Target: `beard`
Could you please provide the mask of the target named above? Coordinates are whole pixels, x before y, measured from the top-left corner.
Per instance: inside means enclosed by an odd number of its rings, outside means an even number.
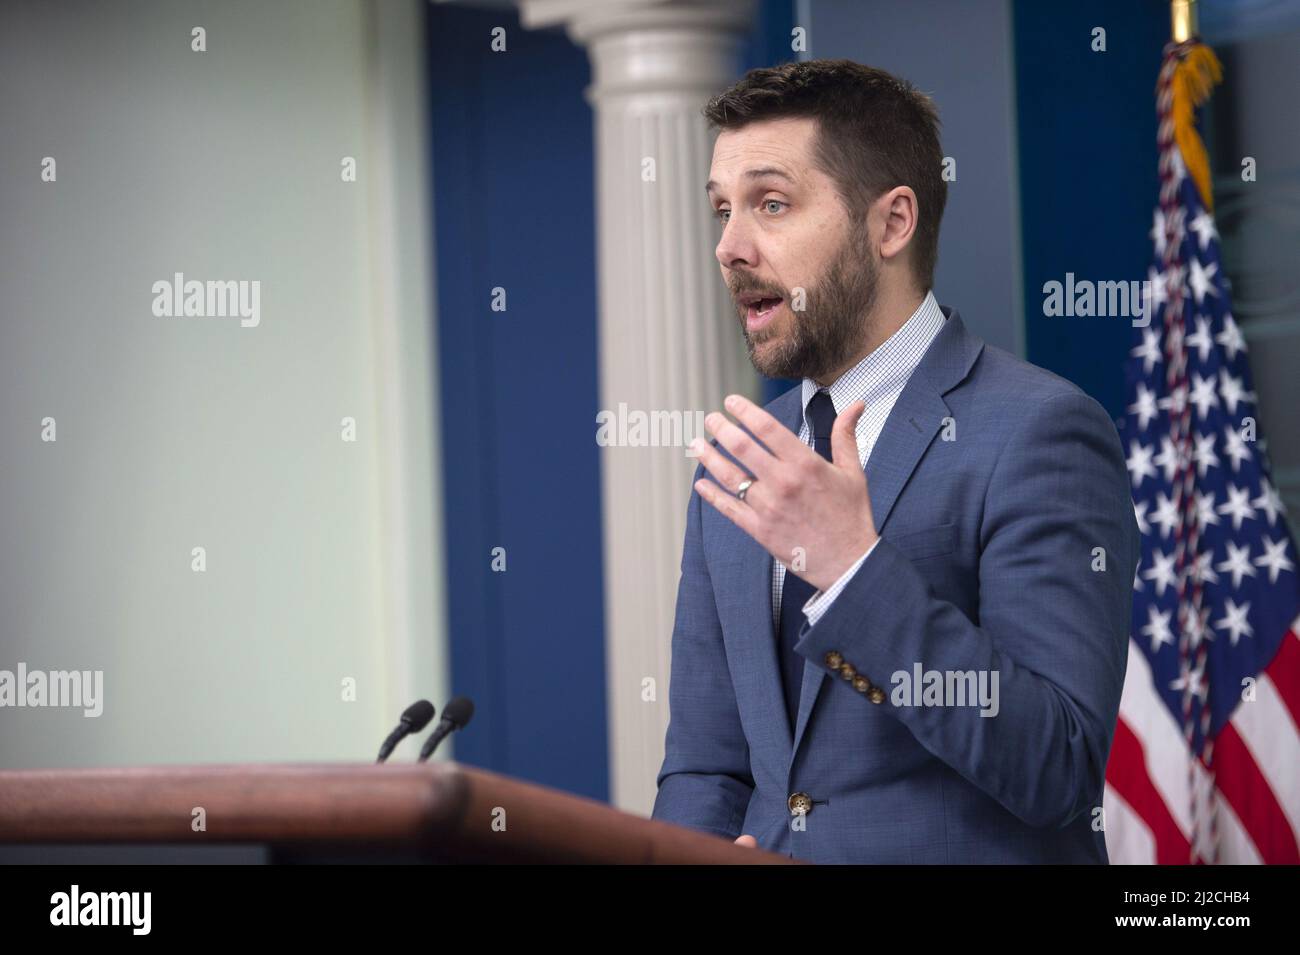
[[[867,247],[865,230],[857,230],[843,245],[817,285],[806,290],[805,309],[793,311],[790,290],[764,284],[743,274],[729,287],[734,300],[747,293],[771,293],[770,297],[780,296],[792,319],[788,329],[782,329],[777,320],[751,334],[746,325],[746,309],[736,300],[741,328],[750,361],[760,373],[770,378],[798,380],[807,377],[821,381],[864,347],[869,329],[869,319],[879,292],[879,269],[869,255],[861,251]],[[756,347],[775,339],[776,345],[759,356]]]

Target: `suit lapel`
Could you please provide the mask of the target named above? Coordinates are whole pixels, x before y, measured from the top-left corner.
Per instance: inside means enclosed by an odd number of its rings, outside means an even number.
[[[778,640],[772,596],[773,557],[747,534],[732,525],[743,552],[740,606],[747,619],[740,633],[767,636],[758,640],[757,664],[759,669],[758,680],[762,697],[761,712],[784,715],[786,711],[778,653]],[[794,387],[769,408],[769,412],[798,437],[802,424],[801,387]],[[792,734],[788,719],[782,718],[779,722],[783,729],[784,754],[792,751]]]

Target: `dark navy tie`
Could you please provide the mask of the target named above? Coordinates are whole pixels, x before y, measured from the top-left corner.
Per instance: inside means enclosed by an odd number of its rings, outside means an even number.
[[[817,589],[787,569],[784,578],[781,600],[778,652],[783,680],[785,702],[792,734],[796,725],[805,659],[793,650],[805,618],[801,608]],[[819,390],[810,401],[806,410],[806,416],[814,441],[814,449],[828,461],[832,459],[831,433],[836,414],[829,392]],[[791,554],[782,563],[789,563]]]

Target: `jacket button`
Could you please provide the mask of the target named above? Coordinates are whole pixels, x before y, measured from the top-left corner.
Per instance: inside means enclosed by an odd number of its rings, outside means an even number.
[[[883,702],[885,698],[885,693],[879,686],[872,686],[868,693],[868,697],[872,703],[879,704]]]
[[[811,798],[808,794],[801,792],[797,792],[790,795],[788,799],[788,807],[792,815],[807,815],[811,810],[813,804]]]
[[[833,650],[826,653],[824,659],[826,664],[829,668],[838,670],[843,660],[841,654]]]
[[[845,680],[853,680],[857,673],[855,668],[850,662],[844,661],[838,668],[841,675]]]
[[[852,678],[852,682],[854,689],[863,694],[869,693],[873,686],[868,679],[859,673]]]

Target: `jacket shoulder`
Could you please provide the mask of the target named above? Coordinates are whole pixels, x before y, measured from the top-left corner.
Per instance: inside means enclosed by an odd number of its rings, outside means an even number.
[[[998,347],[985,344],[982,354],[966,384],[973,389],[972,397],[976,406],[999,413],[1008,412],[1019,418],[1050,403],[1061,402],[1085,412],[1100,425],[1103,421],[1109,423],[1109,430],[1116,431],[1117,425],[1101,403],[1073,382],[1053,372],[1024,360]]]

